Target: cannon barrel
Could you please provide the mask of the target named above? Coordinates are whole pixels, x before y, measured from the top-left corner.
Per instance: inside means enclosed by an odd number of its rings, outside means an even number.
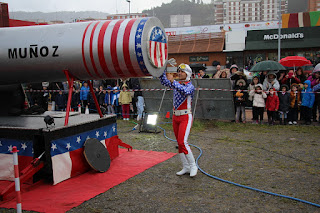
[[[40,26],[19,27],[11,28],[0,28],[0,35],[1,41],[0,48],[0,84],[7,84],[50,81],[64,81],[66,78],[64,72],[66,70],[77,79],[84,80],[90,80],[152,76],[158,77],[163,73],[168,56],[167,49],[167,38],[162,24],[157,18],[153,17],[112,20],[106,20],[86,22]]]

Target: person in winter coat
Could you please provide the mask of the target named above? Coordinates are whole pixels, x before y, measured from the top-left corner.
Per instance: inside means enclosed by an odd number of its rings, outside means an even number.
[[[116,114],[115,113],[113,102],[114,102],[113,100],[114,96],[112,90],[111,86],[110,88],[109,86],[106,91],[104,102],[107,108],[108,114],[108,115],[112,114]]]
[[[230,77],[230,73],[229,69],[225,69],[217,71],[215,75],[213,76],[212,77],[212,78],[217,79],[224,78],[228,78]]]
[[[128,88],[126,84],[125,83],[122,87],[122,91],[120,93],[119,102],[122,107],[122,110],[123,120],[129,120],[130,114],[130,106],[132,102],[132,98],[131,94],[128,90]]]
[[[244,92],[245,89],[246,91],[246,83],[243,79],[239,79],[241,80],[238,80],[235,89],[237,91],[234,95],[235,104],[236,108],[236,123],[239,123],[240,121],[240,115],[242,115],[242,123],[246,123],[246,116],[245,109],[247,97],[247,92]]]
[[[307,80],[302,67],[298,67],[296,71],[296,76],[300,81],[302,83],[306,80]]]
[[[313,71],[311,76],[309,76],[307,80],[310,80],[311,82],[311,88],[312,88],[320,83],[320,70],[316,70],[318,69],[316,67]],[[313,121],[316,121],[317,115],[317,111],[319,110],[320,112],[320,95],[316,93],[315,96],[315,101],[312,110],[312,115]],[[320,120],[320,114],[319,116],[319,122]]]
[[[294,70],[289,70],[288,74],[286,75],[285,76],[282,80],[281,83],[287,85],[289,89],[290,87],[291,89],[291,85],[295,83],[296,84],[297,84],[301,83],[300,79],[296,77],[295,72],[294,74]]]
[[[277,79],[276,80],[276,75],[272,73],[269,73],[265,79],[264,80],[263,85],[263,89],[264,91],[268,91],[270,88],[274,88],[278,91],[280,89],[280,85]]]
[[[62,90],[60,90],[58,94],[59,95],[56,95],[55,99],[56,107],[56,111],[65,111],[66,107],[66,103],[67,103],[66,97]]]
[[[81,86],[80,94],[80,98],[81,104],[83,108],[81,109],[85,109],[88,105],[88,96],[90,92],[90,90],[87,82],[84,82],[82,88]]]
[[[299,91],[299,85],[297,84],[292,84],[291,88],[290,97],[290,107],[288,117],[288,124],[290,125],[294,124],[295,126],[297,123],[298,117],[298,113],[299,107],[301,104],[301,91]]]
[[[311,88],[311,82],[310,80],[306,80],[304,83],[304,90],[302,91],[302,95],[301,112],[307,126],[311,124],[312,108],[315,100],[315,96]]]
[[[247,78],[245,74],[241,71],[238,71],[234,73],[230,78],[230,79],[234,81],[234,90],[235,88],[238,84],[236,83],[240,80],[242,80],[246,83],[244,84],[247,85]]]
[[[279,96],[278,98],[277,93],[274,88],[271,88],[270,87],[268,96],[266,100],[266,108],[268,116],[268,124],[270,125],[274,125],[275,117],[276,119],[276,114],[279,108]]]
[[[117,115],[117,117],[120,117],[121,113],[121,104],[120,106],[119,101],[120,93],[118,85],[117,87],[116,85],[113,89],[113,99],[112,99],[113,101],[112,106],[113,104],[115,112]]]
[[[71,106],[72,109],[76,110],[81,102],[80,99],[80,89],[78,90],[74,87],[73,86],[73,91],[72,95]]]
[[[254,123],[258,124],[259,122],[259,117],[260,119],[260,124],[262,123],[263,119],[264,110],[265,106],[265,100],[263,99],[267,98],[267,97],[266,93],[262,90],[262,86],[261,84],[257,84],[255,88],[255,90],[250,91],[249,96],[251,96],[251,97],[253,101],[253,112],[254,118],[253,116]]]
[[[278,95],[279,97],[279,107],[280,121],[280,125],[284,124],[285,126],[287,123],[287,116],[289,111],[290,103],[290,93],[288,93],[288,86],[284,84],[284,85],[281,86],[281,93],[280,91]],[[282,116],[283,118],[283,123],[282,120]]]

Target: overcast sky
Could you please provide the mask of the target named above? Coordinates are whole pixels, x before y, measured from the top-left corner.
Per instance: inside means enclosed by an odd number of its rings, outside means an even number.
[[[38,12],[36,11],[44,12],[67,11],[97,11],[106,12],[111,14],[120,13],[128,13],[129,7],[129,3],[125,0],[0,0],[3,2],[8,3],[10,13],[11,12],[19,11]],[[131,8],[131,13],[141,12],[145,9],[149,9],[152,7],[161,6],[162,3],[168,3],[172,0],[131,0],[130,6]],[[209,0],[205,0],[202,2],[207,3],[212,2]]]

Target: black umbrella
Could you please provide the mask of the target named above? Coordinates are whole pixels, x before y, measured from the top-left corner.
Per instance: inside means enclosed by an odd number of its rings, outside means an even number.
[[[197,63],[191,63],[193,64],[189,64],[190,68],[196,72],[200,71],[198,70],[203,70],[207,69],[203,64]]]
[[[275,61],[267,60],[268,61],[263,61],[256,64],[250,69],[250,72],[254,72],[269,71],[275,71],[286,70],[286,68],[282,65],[279,63]]]

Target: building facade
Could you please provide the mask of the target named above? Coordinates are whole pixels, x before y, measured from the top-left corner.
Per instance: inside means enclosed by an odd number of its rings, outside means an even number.
[[[308,9],[309,12],[316,11],[320,11],[320,0],[309,0]]]
[[[213,2],[214,6],[215,22],[217,24],[229,24],[247,22],[265,21],[269,21],[278,20],[278,16],[279,0],[218,0]],[[281,13],[287,13],[288,9],[288,0],[281,0]]]

